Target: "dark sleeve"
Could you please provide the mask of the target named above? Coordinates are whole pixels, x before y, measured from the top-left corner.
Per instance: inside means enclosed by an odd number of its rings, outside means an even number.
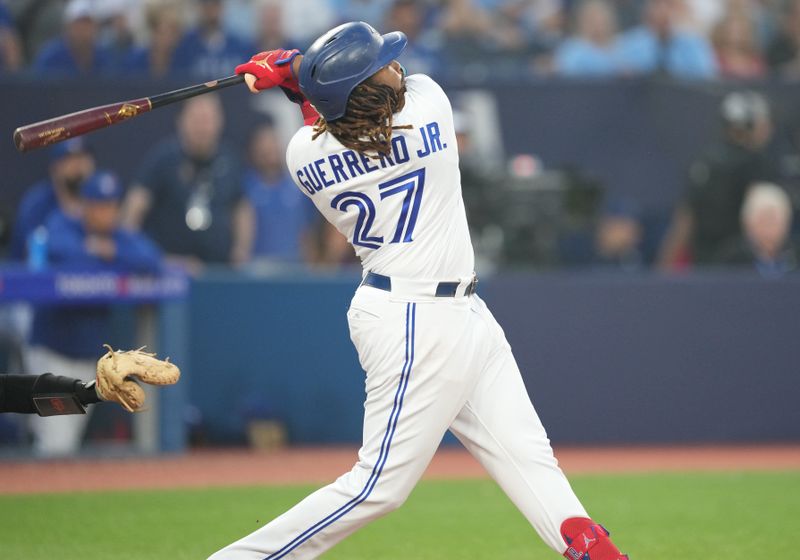
[[[217,164],[226,166],[228,170],[224,176],[220,178],[219,186],[221,190],[221,194],[222,198],[233,211],[241,200],[249,200],[248,191],[246,184],[246,174],[243,170],[243,164],[237,154],[229,146],[225,145],[220,150],[220,155]]]
[[[0,412],[31,413],[38,413],[33,402],[34,395],[69,394],[77,396],[79,401],[85,405],[95,403],[100,401],[92,385],[88,387],[81,381],[77,379],[45,373],[41,375],[26,375],[0,374]]]
[[[702,158],[695,161],[690,165],[687,178],[686,187],[682,196],[682,204],[694,214],[701,203],[701,194],[711,178],[712,166],[706,159]]]
[[[747,176],[747,187],[756,182],[764,181],[771,182],[777,182],[781,178],[778,176],[777,167],[772,158],[766,153],[760,153],[753,156],[752,161],[744,167],[746,168],[741,172]]]
[[[737,238],[724,244],[712,260],[714,264],[727,266],[748,267],[753,268],[755,259],[752,253],[748,248],[746,240],[742,238]]]
[[[147,153],[136,174],[134,183],[143,187],[154,194],[159,190],[162,161],[164,157],[165,151],[163,146],[159,146]]]
[[[0,412],[32,413],[36,412],[32,400],[34,384],[38,376],[30,375],[20,375],[0,374]]]

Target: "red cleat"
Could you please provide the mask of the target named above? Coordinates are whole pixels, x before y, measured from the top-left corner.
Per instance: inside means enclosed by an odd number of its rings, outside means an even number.
[[[563,556],[571,560],[629,560],[628,556],[621,553],[609,538],[610,533],[602,526],[587,518],[570,518],[562,523],[561,532],[563,538],[568,547]]]

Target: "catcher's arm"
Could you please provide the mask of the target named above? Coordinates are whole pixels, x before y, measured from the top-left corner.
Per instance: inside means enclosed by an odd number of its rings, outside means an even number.
[[[4,374],[0,375],[0,412],[26,413],[30,414],[37,413],[41,416],[47,416],[85,413],[85,407],[101,400],[95,389],[95,381],[85,383],[78,379],[46,373],[39,375],[22,375]]]
[[[97,379],[87,383],[79,379],[45,373],[41,375],[22,375],[0,374],[0,412],[37,413],[41,416],[49,416],[73,414],[84,414],[88,405],[103,401],[116,402],[132,413],[143,409],[145,394],[137,381],[155,385],[167,385],[176,383],[181,375],[179,369],[167,360],[159,360],[152,354],[140,351],[114,351],[107,345],[108,352],[97,362]]]

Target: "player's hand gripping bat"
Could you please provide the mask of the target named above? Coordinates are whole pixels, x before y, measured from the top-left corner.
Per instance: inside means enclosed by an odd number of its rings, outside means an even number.
[[[192,97],[244,82],[244,75],[235,75],[220,79],[147,97],[95,107],[20,127],[14,133],[14,142],[19,152],[25,152],[81,135],[125,121],[145,112]]]

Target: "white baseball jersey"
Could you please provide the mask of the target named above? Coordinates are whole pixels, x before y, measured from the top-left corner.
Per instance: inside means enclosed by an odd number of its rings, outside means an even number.
[[[312,141],[313,127],[304,125],[294,136],[287,149],[287,164],[296,184],[314,203],[328,221],[347,237],[366,269],[383,275],[407,278],[450,280],[469,277],[473,274],[474,257],[461,194],[458,154],[451,105],[442,88],[426,75],[417,74],[406,78],[405,108],[394,115],[393,126],[411,125],[411,129],[396,129],[393,134],[391,155],[376,160],[344,147],[332,134],[326,133]]]

